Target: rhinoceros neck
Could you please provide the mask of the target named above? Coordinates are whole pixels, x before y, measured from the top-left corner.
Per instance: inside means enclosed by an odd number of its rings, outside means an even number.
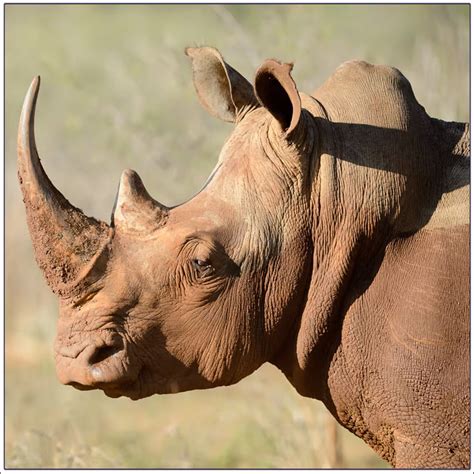
[[[349,64],[332,79],[316,98],[321,105],[313,117],[319,131],[317,172],[314,176],[311,201],[313,247],[311,276],[303,311],[293,338],[275,363],[302,395],[322,400],[343,425],[364,439],[388,461],[394,462],[394,446],[411,444],[417,449],[425,443],[446,446],[447,459],[468,459],[468,444],[452,444],[464,439],[469,423],[468,385],[469,287],[468,283],[469,175],[469,125],[432,120],[417,102],[406,79],[392,69],[376,69],[363,64]],[[429,430],[413,430],[413,422],[400,415],[408,408],[430,420],[436,413],[422,404],[430,397],[420,396],[419,385],[425,393],[450,393],[449,409],[439,410]],[[441,432],[449,424],[462,426],[454,436]],[[417,385],[425,370],[428,379]],[[400,455],[397,463],[411,462]],[[409,432],[414,441],[402,436]],[[441,368],[433,375],[433,367]]]
[[[427,214],[424,220],[424,230],[432,230],[469,224],[470,168],[470,128],[469,124],[453,122],[446,122],[432,118],[433,128],[441,158],[443,157],[442,170],[437,181],[439,189],[439,198],[434,209],[424,209]]]
[[[448,127],[433,121],[416,101],[408,83],[390,70],[388,75],[395,76],[400,83],[394,88],[392,98],[386,90],[378,113],[376,103],[369,104],[369,111],[353,110],[352,117],[344,97],[351,97],[351,91],[322,92],[306,107],[313,115],[318,132],[317,171],[314,175],[311,200],[313,254],[312,259],[312,272],[304,307],[294,340],[289,343],[289,350],[275,362],[301,394],[331,402],[327,384],[327,374],[337,350],[344,321],[343,303],[354,284],[355,270],[366,266],[366,275],[371,275],[377,269],[386,247],[392,240],[415,234],[429,225],[445,219],[443,208],[450,210],[448,220],[452,218],[451,205],[442,203],[449,184],[455,182],[454,160],[449,161],[449,154],[466,155],[467,140],[462,138],[466,133],[462,126]],[[364,107],[363,92],[357,90],[357,107]],[[469,215],[461,208],[460,214],[463,219]],[[468,175],[464,173],[460,180],[466,180]],[[450,204],[458,203],[454,196]],[[444,129],[440,139],[439,127]],[[461,202],[469,202],[461,196]]]
[[[337,348],[337,337],[343,320],[339,310],[351,280],[354,269],[359,258],[369,259],[384,245],[390,221],[384,213],[369,218],[365,213],[367,196],[362,192],[358,201],[350,197],[351,178],[356,170],[356,181],[363,189],[366,171],[350,169],[355,165],[345,163],[341,158],[344,148],[336,125],[331,122],[322,103],[312,98],[304,97],[302,103],[312,113],[317,131],[317,146],[312,160],[311,225],[312,253],[309,257],[311,261],[311,272],[301,316],[293,338],[286,348],[273,363],[278,366],[301,394],[330,403],[328,395],[327,376],[332,356]]]

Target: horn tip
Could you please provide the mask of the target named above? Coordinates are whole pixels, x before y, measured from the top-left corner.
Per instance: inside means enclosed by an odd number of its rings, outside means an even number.
[[[120,180],[122,184],[127,184],[131,183],[136,182],[137,179],[140,180],[140,178],[137,172],[131,169],[126,169],[122,172]]]
[[[27,93],[25,97],[24,106],[27,105],[31,106],[32,101],[34,102],[36,99],[40,86],[40,82],[41,80],[39,75],[38,75],[33,78]]]
[[[125,169],[121,175],[119,187],[119,197],[126,198],[124,197],[136,194],[139,189],[143,188],[143,183],[140,177],[137,172],[131,169]]]
[[[34,77],[26,94],[21,112],[18,133],[18,149],[19,157],[23,156],[25,152],[32,155],[32,160],[36,154],[36,151],[31,151],[30,148],[36,149],[34,143],[34,117],[36,101],[38,97],[40,85],[40,75]],[[30,144],[30,137],[32,140],[32,144]]]
[[[40,86],[41,79],[42,78],[38,75],[33,78],[33,79],[30,86],[30,90],[34,93],[38,93],[36,92],[38,91]]]

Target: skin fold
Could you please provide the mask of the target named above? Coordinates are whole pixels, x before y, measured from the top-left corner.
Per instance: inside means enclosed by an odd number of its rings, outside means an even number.
[[[299,91],[291,76],[292,65],[267,59],[256,72],[253,86],[227,63],[214,47],[188,48],[196,91],[202,106],[215,117],[235,124],[208,182],[201,192],[179,207],[167,208],[149,195],[138,175],[132,170],[123,171],[110,225],[86,216],[66,200],[48,179],[37,154],[34,136],[34,115],[40,80],[35,78],[25,99],[18,135],[19,176],[36,260],[60,303],[55,352],[58,380],[81,390],[101,389],[110,397],[126,396],[135,400],[153,395],[234,384],[268,361],[278,367],[301,395],[321,400],[336,419],[396,467],[469,467],[469,443],[469,125],[430,118],[416,100],[408,80],[396,69],[357,61],[345,62],[312,96]]]

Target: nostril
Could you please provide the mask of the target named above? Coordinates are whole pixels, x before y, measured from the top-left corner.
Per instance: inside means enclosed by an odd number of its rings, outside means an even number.
[[[112,356],[118,352],[122,350],[123,346],[119,345],[109,346],[105,346],[97,347],[95,351],[92,355],[89,360],[89,364],[92,365],[97,364],[103,361]]]

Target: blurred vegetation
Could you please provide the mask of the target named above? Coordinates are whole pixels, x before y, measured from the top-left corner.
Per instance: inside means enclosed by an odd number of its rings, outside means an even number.
[[[128,166],[138,170],[153,196],[166,204],[176,204],[191,197],[201,187],[216,162],[219,151],[232,127],[208,116],[199,105],[192,85],[189,61],[183,54],[184,46],[209,44],[219,48],[228,62],[251,80],[261,61],[270,56],[295,63],[293,75],[301,91],[312,92],[343,61],[356,58],[396,66],[409,78],[418,99],[430,115],[449,120],[469,120],[469,5],[48,5],[5,5],[5,24],[6,278],[6,464],[13,467],[327,467],[327,440],[324,434],[326,411],[319,402],[300,398],[277,370],[267,365],[234,387],[150,398],[139,402],[106,399],[102,393],[80,393],[55,381],[52,353],[57,303],[43,281],[32,254],[22,202],[16,178],[16,130],[23,97],[33,76],[41,74],[42,86],[37,113],[37,142],[50,178],[67,197],[87,213],[108,221],[121,171]],[[385,466],[364,443],[341,428],[345,467]]]

